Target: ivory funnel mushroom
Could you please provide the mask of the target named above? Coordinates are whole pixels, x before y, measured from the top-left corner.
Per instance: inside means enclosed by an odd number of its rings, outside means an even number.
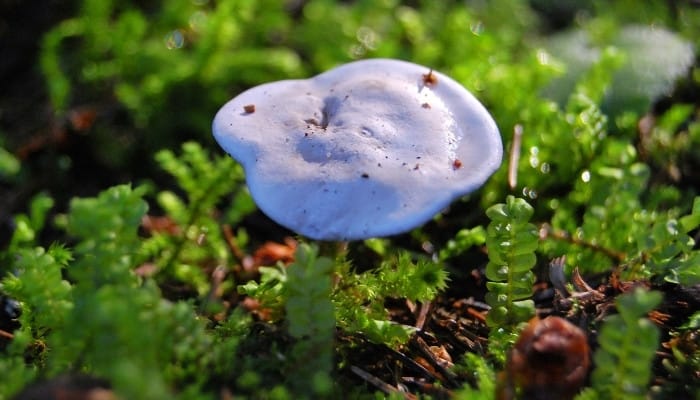
[[[261,210],[278,223],[302,235],[319,240],[354,240],[402,233],[426,222],[455,199],[479,188],[502,163],[502,142],[495,122],[479,101],[456,81],[430,68],[403,61],[387,59],[368,59],[343,65],[309,79],[280,81],[261,85],[247,90],[225,104],[218,112],[213,123],[214,137],[224,150],[243,166],[251,195]]]

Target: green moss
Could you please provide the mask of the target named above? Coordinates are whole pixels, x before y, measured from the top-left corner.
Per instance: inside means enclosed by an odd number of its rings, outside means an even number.
[[[614,271],[621,279],[682,287],[698,284],[700,205],[697,188],[700,136],[696,104],[682,96],[670,98],[648,129],[637,123],[658,95],[698,89],[697,66],[681,71],[697,50],[700,27],[698,11],[687,2],[651,1],[645,8],[627,0],[586,2],[581,10],[566,1],[567,26],[580,32],[559,40],[545,28],[553,25],[529,6],[535,1],[505,0],[482,2],[313,0],[302,2],[224,0],[151,2],[81,0],[75,15],[55,25],[43,38],[39,62],[57,121],[69,120],[70,110],[94,103],[101,113],[84,139],[99,165],[139,172],[142,184],[113,186],[93,196],[75,198],[67,208],[32,187],[36,166],[18,154],[0,149],[0,180],[19,197],[1,197],[2,205],[31,197],[16,216],[1,215],[11,230],[0,253],[0,294],[16,299],[23,313],[11,320],[0,350],[0,399],[7,399],[35,380],[78,372],[106,378],[121,398],[217,398],[229,391],[237,398],[318,398],[351,394],[367,398],[384,396],[371,386],[343,387],[353,351],[366,343],[402,352],[415,335],[429,335],[431,319],[421,332],[408,318],[398,319],[391,302],[415,305],[443,304],[468,281],[476,302],[488,301],[489,344],[478,354],[476,344],[456,362],[462,388],[454,393],[457,398],[492,398],[499,370],[522,322],[533,316],[532,283],[549,259],[563,255],[586,276],[608,277]],[[300,239],[293,265],[270,265],[246,272],[247,256],[269,239],[252,227],[259,216],[245,186],[244,170],[225,154],[210,152],[212,115],[225,101],[251,86],[278,79],[303,78],[354,58],[391,57],[422,63],[453,76],[486,105],[498,123],[509,154],[514,129],[522,129],[522,144],[512,157],[511,179],[505,164],[485,186],[409,235],[350,244],[348,252],[325,254],[326,247]],[[659,332],[644,316],[658,301],[656,292],[633,292],[617,299],[618,314],[588,326],[601,332],[591,382],[580,398],[670,394],[681,399],[696,394],[698,315],[682,315],[668,328],[667,358],[657,359]],[[665,387],[650,387],[650,366],[667,381]],[[265,310],[265,319],[250,313],[243,297]],[[661,39],[632,33],[650,34],[651,25],[670,31]],[[145,217],[160,217],[166,228],[148,228]],[[393,365],[379,369],[401,382]],[[474,284],[483,268],[486,279]]]

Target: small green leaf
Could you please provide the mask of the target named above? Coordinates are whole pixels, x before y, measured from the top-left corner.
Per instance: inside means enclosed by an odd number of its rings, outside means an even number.
[[[695,197],[693,204],[691,213],[688,215],[680,218],[680,224],[684,233],[687,233],[700,226],[700,197]]]
[[[606,318],[598,337],[599,348],[595,352],[594,359],[596,367],[592,374],[592,386],[600,398],[621,399],[644,399],[651,374],[651,364],[654,357],[659,340],[659,330],[644,315],[653,309],[661,300],[661,294],[657,292],[650,292],[638,287],[633,292],[621,295],[617,298],[616,303],[619,315],[613,315]]]
[[[6,150],[0,146],[0,178],[6,179],[12,177],[16,176],[19,172],[21,167],[21,163],[16,157]]]
[[[649,312],[661,302],[663,297],[661,293],[657,291],[647,291],[641,288],[636,288],[633,292],[623,295],[617,297],[616,304],[621,315],[628,323],[647,314]]]
[[[508,276],[509,268],[507,264],[498,264],[492,261],[488,262],[485,270],[486,278],[495,281],[501,281],[506,280]]]

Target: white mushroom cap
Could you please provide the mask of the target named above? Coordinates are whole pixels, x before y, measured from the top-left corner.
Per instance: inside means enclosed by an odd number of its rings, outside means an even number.
[[[390,59],[369,59],[346,64],[306,80],[287,80],[260,85],[244,92],[223,106],[214,119],[213,130],[216,141],[244,167],[250,192],[260,209],[278,223],[302,235],[319,240],[354,240],[402,233],[426,222],[456,198],[479,188],[500,165],[502,158],[502,143],[496,124],[483,106],[463,87],[449,77],[417,64]]]

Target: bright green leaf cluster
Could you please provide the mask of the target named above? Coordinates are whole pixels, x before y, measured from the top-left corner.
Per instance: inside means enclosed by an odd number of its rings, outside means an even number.
[[[9,374],[7,378],[0,380],[0,399],[4,400],[2,393],[10,394],[18,391],[35,377],[38,370],[25,362],[26,356],[30,355],[43,362],[44,358],[43,349],[47,334],[64,326],[66,317],[72,307],[72,288],[63,276],[64,268],[72,258],[71,252],[59,244],[51,246],[48,251],[36,245],[37,236],[45,224],[47,213],[53,205],[53,200],[45,194],[39,194],[32,199],[29,206],[29,213],[16,215],[15,220],[16,226],[7,249],[0,252],[0,293],[9,296],[19,303],[21,310],[19,318],[20,328],[13,333],[14,337],[5,354],[0,360],[0,367]]]
[[[74,305],[63,329],[50,336],[50,369],[58,374],[70,365],[87,365],[96,376],[109,376],[117,389],[126,396],[157,399],[172,395],[169,383],[183,379],[196,386],[203,383],[198,377],[200,368],[207,364],[209,358],[203,356],[210,346],[210,340],[204,333],[204,324],[196,318],[191,307],[185,303],[171,303],[161,298],[160,292],[151,281],[140,283],[133,271],[140,243],[136,233],[147,208],[142,198],[143,190],[134,190],[127,186],[116,186],[93,198],[77,199],[72,202],[68,218],[68,232],[80,240],[75,248],[75,261],[67,267],[70,276],[74,281]],[[165,369],[161,364],[162,360],[167,360]]]
[[[338,281],[333,292],[333,299],[339,326],[348,331],[361,333],[374,342],[396,345],[406,342],[414,328],[389,321],[389,317],[384,303],[387,298],[406,298],[413,301],[426,302],[434,299],[437,294],[446,287],[448,279],[447,272],[441,264],[422,259],[414,261],[409,253],[404,252],[380,264],[377,268],[357,274],[348,263],[340,265],[337,275]]]
[[[75,85],[111,81],[118,98],[144,123],[161,109],[168,91],[176,90],[180,81],[197,79],[207,86],[231,79],[225,75],[232,71],[241,71],[243,80],[264,80],[272,75],[299,73],[299,61],[297,56],[285,48],[270,45],[265,49],[259,48],[263,41],[260,37],[273,29],[284,30],[290,19],[283,7],[266,4],[258,5],[237,0],[221,1],[211,7],[185,0],[176,0],[161,8],[156,18],[133,4],[96,0],[83,0],[77,17],[63,21],[44,38],[41,65],[49,83],[51,99],[56,108],[65,109],[74,94],[71,89]],[[61,59],[65,42],[75,37],[83,38],[78,54],[80,59],[89,60],[89,64],[77,71],[65,71]],[[237,57],[223,57],[226,49],[235,50]],[[262,10],[271,14],[262,19],[255,18]],[[188,103],[195,99],[182,99]]]
[[[487,317],[487,322],[492,329],[509,327],[511,331],[514,326],[531,318],[534,314],[534,304],[530,298],[532,294],[532,288],[535,278],[531,270],[536,262],[535,250],[538,246],[537,228],[529,222],[534,210],[525,200],[509,196],[504,204],[497,204],[489,208],[486,212],[491,221],[487,228],[486,244],[489,250],[489,262],[486,267],[487,287],[486,301],[491,307]]]
[[[154,231],[140,249],[140,259],[153,263],[168,276],[193,284],[200,295],[206,294],[209,290],[208,279],[199,266],[205,262],[213,262],[221,266],[226,266],[229,256],[228,246],[223,237],[219,219],[216,214],[216,206],[228,193],[233,193],[233,198],[228,215],[236,217],[226,223],[235,224],[244,216],[256,209],[247,191],[243,187],[244,177],[242,168],[226,155],[211,157],[198,143],[188,142],[182,145],[182,152],[178,155],[166,149],[156,154],[156,159],[163,169],[174,177],[179,187],[184,193],[180,195],[173,191],[165,190],[157,194],[158,203],[174,226],[172,230]]]
[[[440,264],[421,259],[414,261],[409,253],[401,253],[373,269],[357,274],[349,263],[339,260],[334,267],[328,264],[330,260],[323,257],[318,258],[315,248],[302,244],[296,255],[297,261],[289,267],[260,267],[261,277],[259,282],[249,282],[238,287],[239,292],[257,299],[273,321],[286,319],[292,336],[305,340],[299,342],[299,348],[306,348],[311,345],[317,349],[311,353],[320,356],[317,352],[323,346],[315,341],[322,341],[329,336],[321,332],[336,324],[347,332],[359,333],[373,342],[395,346],[406,342],[415,328],[390,321],[384,302],[389,298],[403,298],[423,302],[432,300],[447,284],[447,273]],[[334,284],[329,292],[330,278],[328,268],[334,269]],[[312,330],[318,330],[318,333],[312,334]],[[296,348],[293,354],[299,354]]]
[[[48,377],[74,370],[101,377],[107,377],[119,395],[128,398],[158,399],[167,398],[202,398],[208,378],[201,370],[225,368],[219,364],[233,366],[231,355],[239,341],[239,337],[228,337],[223,329],[216,339],[207,329],[208,321],[196,315],[191,303],[165,301],[153,280],[138,277],[134,272],[141,243],[137,231],[147,207],[143,197],[145,190],[122,185],[113,187],[92,198],[74,199],[65,218],[67,231],[77,242],[72,250],[56,244],[47,250],[33,246],[33,229],[41,226],[50,202],[44,197],[37,198],[33,211],[22,219],[27,221],[22,238],[15,240],[11,249],[2,253],[6,274],[0,284],[1,291],[19,301],[22,310],[19,320],[21,327],[13,333],[14,337],[0,365],[12,367],[13,381],[0,381],[0,398],[18,391],[40,370]],[[224,324],[244,331],[249,319],[237,312]],[[229,352],[229,358],[217,354],[217,347]]]
[[[700,215],[700,198],[696,198],[692,213],[679,219],[675,218],[671,215],[659,215],[647,228],[647,232],[640,232],[637,237],[637,244],[640,258],[633,260],[632,267],[648,275],[670,282],[689,286],[700,283],[700,272],[697,267],[700,260],[700,251],[693,249],[695,241],[688,233],[696,228],[700,223],[697,219]]]
[[[137,281],[131,270],[134,266],[136,254],[140,245],[137,230],[148,207],[142,197],[146,191],[142,188],[133,189],[125,185],[113,187],[101,193],[96,198],[81,198],[72,200],[67,220],[67,233],[83,240],[75,247],[76,260],[68,270],[71,277],[81,282],[86,291],[108,284],[135,286]],[[100,268],[95,268],[95,260],[100,260]]]
[[[333,305],[331,300],[333,260],[318,255],[318,247],[301,243],[295,254],[295,262],[288,267],[288,281],[285,306],[289,332],[297,340],[291,352],[291,361],[288,374],[289,383],[296,396],[314,398],[329,394],[332,388],[331,377],[333,362],[335,319]]]
[[[253,297],[260,302],[260,307],[266,309],[272,321],[276,321],[284,317],[290,334],[295,340],[289,354],[290,358],[284,365],[288,386],[296,398],[312,398],[328,395],[332,388],[330,377],[333,367],[335,316],[334,305],[331,301],[332,277],[334,262],[328,257],[319,256],[319,246],[300,243],[295,253],[295,262],[288,266],[260,267],[261,278],[259,283],[252,281],[238,287],[239,293]]]
[[[459,370],[465,368],[471,375],[476,384],[476,388],[466,385],[456,392],[454,398],[457,400],[491,400],[495,399],[496,393],[496,375],[493,369],[485,359],[473,353],[466,353],[464,360],[455,368]]]
[[[62,253],[66,250],[56,245],[46,252],[43,248],[23,248],[14,253],[16,258],[12,266],[13,273],[5,277],[1,282],[2,291],[21,303],[23,311],[19,319],[22,326],[22,332],[35,340],[45,340],[48,332],[60,330],[64,327],[66,317],[73,307],[72,300],[72,287],[62,276],[65,265]]]
[[[657,292],[649,292],[637,287],[633,292],[622,295],[616,299],[616,303],[618,314],[606,318],[601,329],[598,341],[600,346],[594,356],[595,368],[592,375],[592,389],[587,390],[597,394],[598,398],[615,399],[646,399],[647,389],[651,375],[651,365],[659,340],[659,329],[644,316],[661,302],[662,295]]]
[[[448,279],[447,273],[440,264],[423,259],[413,261],[409,252],[400,252],[396,259],[385,261],[380,267],[373,271],[374,279],[377,283],[376,287],[380,288],[385,297],[404,297],[413,301],[430,301],[442,290],[446,288]]]
[[[263,266],[259,268],[260,277],[259,282],[251,280],[237,287],[238,293],[250,296],[260,302],[260,306],[270,312],[269,318],[273,323],[285,316],[283,311],[286,297],[287,273],[286,267],[280,266],[267,267]]]

